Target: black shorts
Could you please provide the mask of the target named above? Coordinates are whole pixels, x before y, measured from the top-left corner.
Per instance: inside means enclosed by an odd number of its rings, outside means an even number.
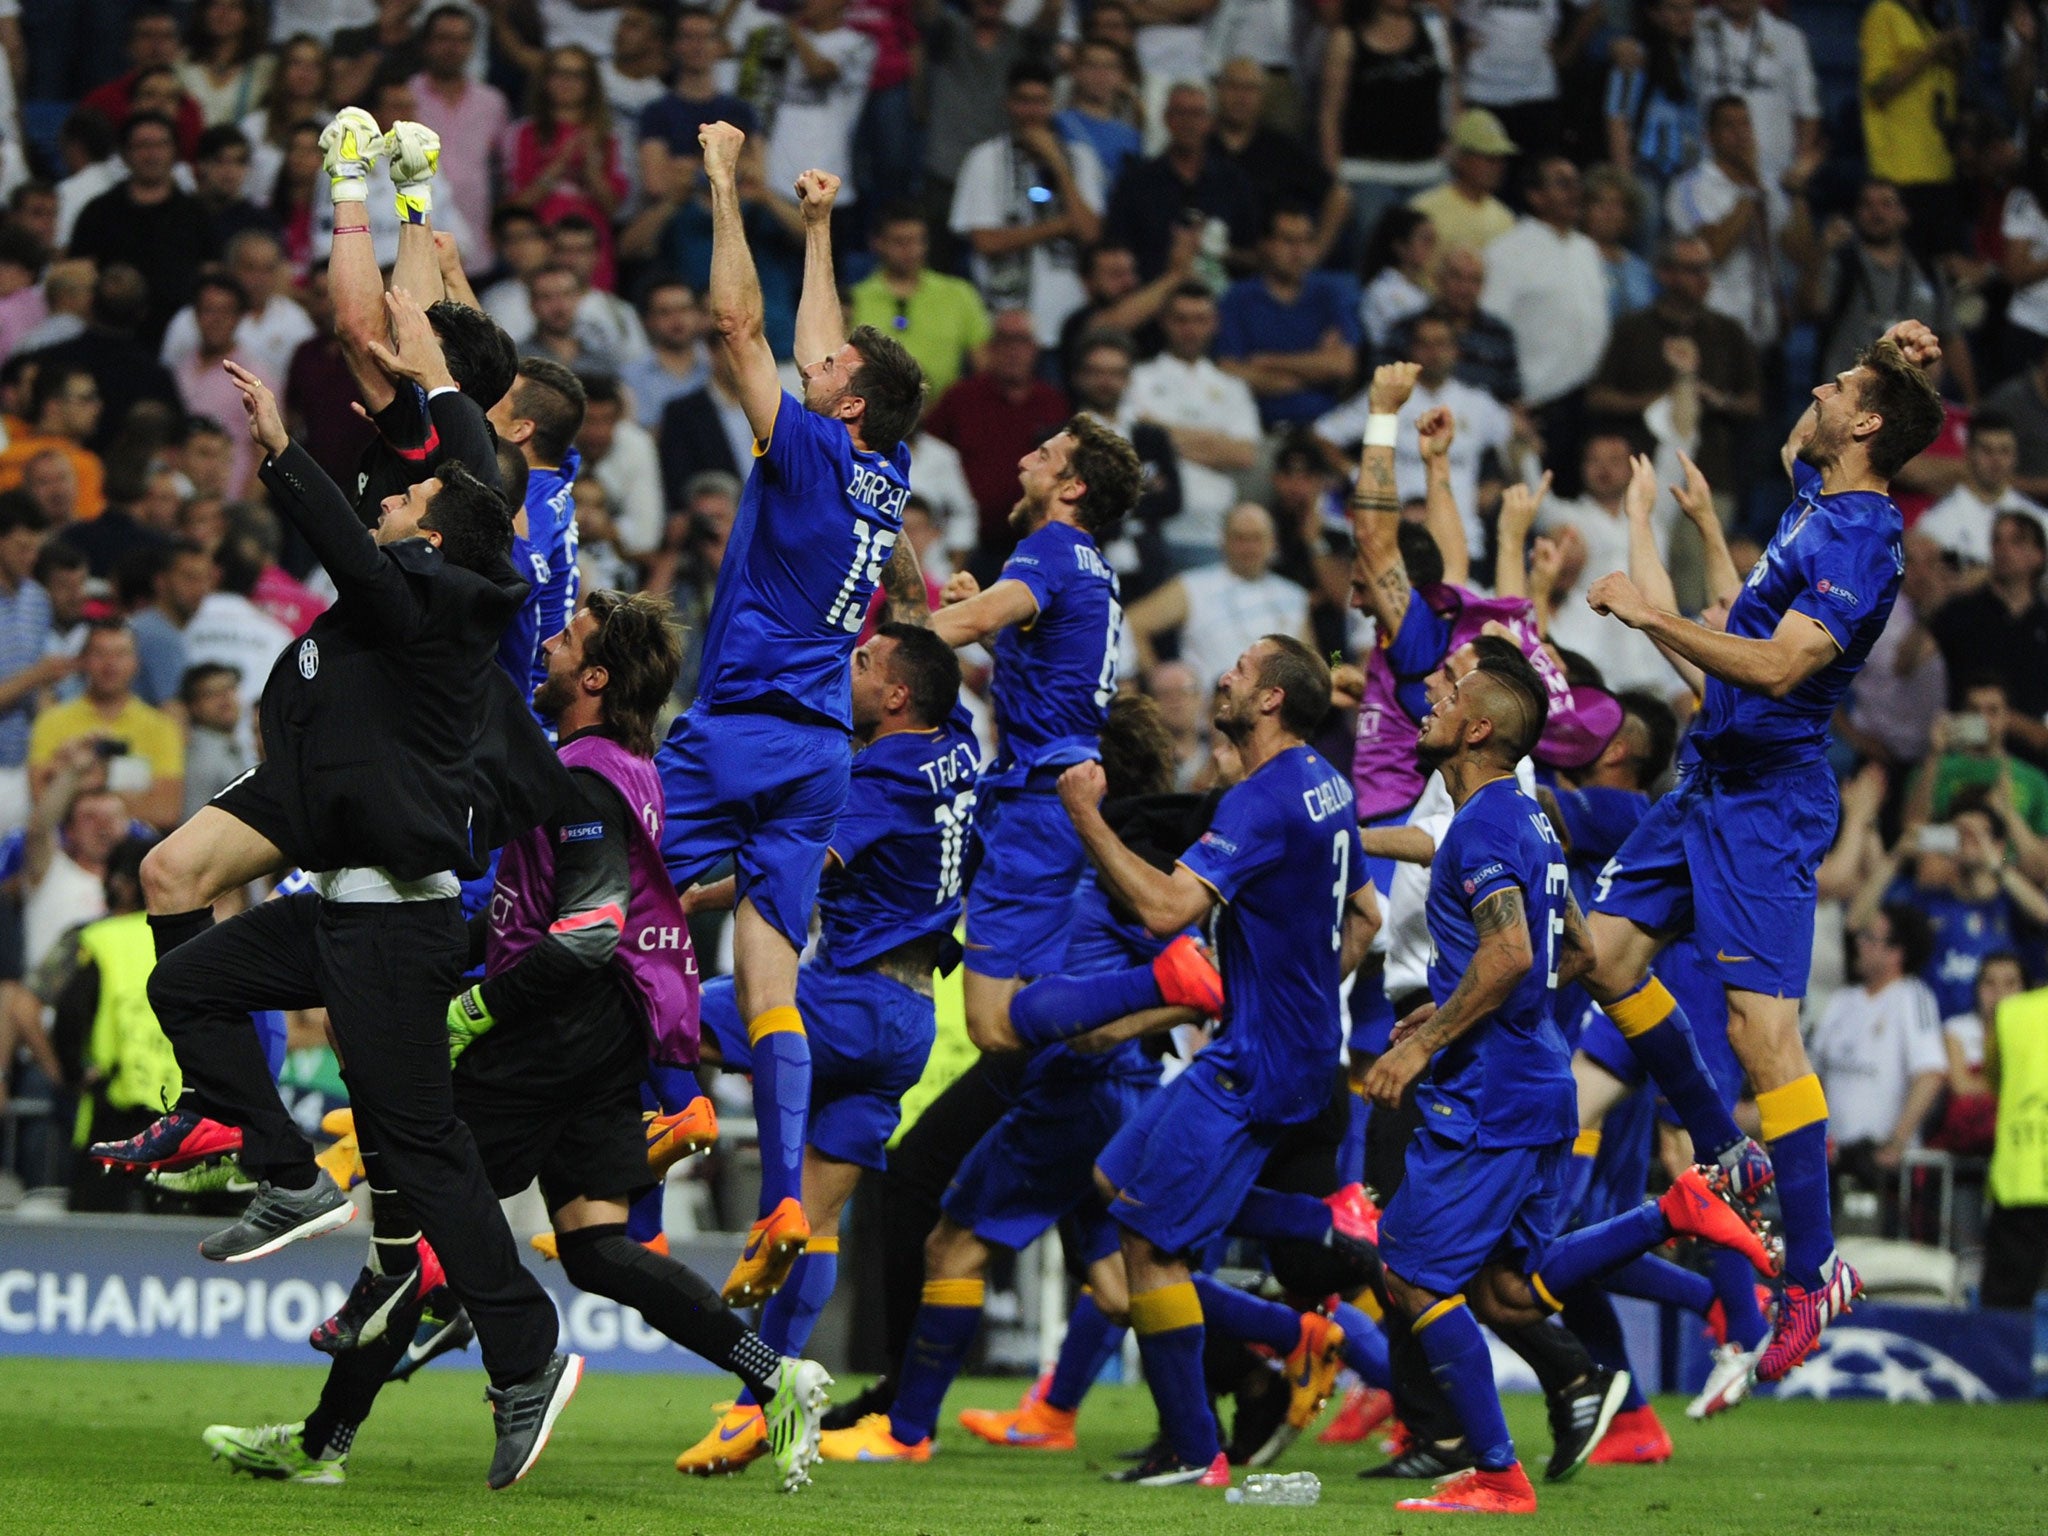
[[[285,801],[277,791],[278,770],[266,762],[257,765],[217,792],[209,803],[233,816],[267,839],[290,858],[297,843]]]
[[[459,1063],[454,1082],[455,1113],[471,1130],[493,1190],[501,1200],[519,1194],[537,1177],[549,1213],[576,1198],[631,1200],[654,1183],[648,1168],[639,1077],[615,1071],[593,1076],[571,1093],[554,1084],[517,1082],[462,1071]]]

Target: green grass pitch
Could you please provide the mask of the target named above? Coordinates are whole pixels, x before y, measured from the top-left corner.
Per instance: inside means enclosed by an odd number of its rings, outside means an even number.
[[[492,1442],[478,1371],[440,1366],[387,1393],[356,1443],[344,1488],[257,1483],[209,1461],[198,1439],[203,1425],[298,1419],[314,1401],[318,1369],[9,1359],[0,1362],[0,1531],[13,1536],[256,1536],[403,1536],[412,1532],[658,1532],[665,1536],[771,1536],[800,1532],[898,1536],[1105,1536],[1193,1531],[1418,1533],[1442,1527],[1448,1518],[1395,1514],[1396,1486],[1357,1481],[1354,1470],[1380,1458],[1367,1447],[1324,1448],[1305,1438],[1284,1465],[1315,1470],[1325,1483],[1316,1509],[1228,1507],[1217,1491],[1110,1488],[1097,1479],[1118,1450],[1147,1437],[1154,1419],[1142,1388],[1098,1389],[1082,1414],[1079,1453],[1000,1452],[947,1427],[936,1459],[925,1467],[820,1466],[811,1489],[778,1496],[760,1470],[709,1482],[677,1476],[672,1458],[705,1429],[718,1378],[591,1373],[540,1464],[522,1485],[494,1496],[482,1484]],[[1539,1489],[1542,1512],[1512,1528],[1615,1536],[1765,1533],[2041,1532],[2048,1524],[2048,1405],[1890,1406],[1872,1403],[1758,1402],[1707,1426],[1687,1423],[1676,1399],[1658,1403],[1678,1449],[1666,1467],[1586,1469],[1567,1486]],[[1527,1457],[1540,1464],[1549,1442],[1534,1398],[1513,1397],[1509,1416]],[[947,1409],[1014,1402],[1019,1382],[972,1379],[956,1386]]]

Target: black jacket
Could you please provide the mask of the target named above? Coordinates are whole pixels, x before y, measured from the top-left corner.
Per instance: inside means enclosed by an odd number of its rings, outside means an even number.
[[[743,476],[742,466],[736,463],[709,387],[673,399],[665,407],[659,424],[658,449],[668,507],[681,509],[688,505],[686,491],[689,480],[700,472],[716,470]]]
[[[491,850],[551,816],[573,791],[567,773],[495,657],[499,636],[529,590],[505,558],[488,576],[449,564],[426,539],[376,545],[340,491],[304,450],[294,443],[260,470],[275,507],[303,534],[335,583],[339,600],[274,664],[259,706],[269,791],[284,808],[293,843],[283,851],[308,870],[375,866],[404,881],[451,869],[464,879],[482,873]]]

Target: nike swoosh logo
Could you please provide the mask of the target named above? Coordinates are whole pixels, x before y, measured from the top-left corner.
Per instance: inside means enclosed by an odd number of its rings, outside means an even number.
[[[1717,949],[1716,960],[1722,963],[1746,963],[1755,957],[1749,956],[1729,956],[1723,951]]]
[[[719,1437],[722,1442],[728,1442],[739,1437],[748,1432],[751,1427],[751,1419],[734,1428],[729,1429],[724,1426],[719,1427]]]

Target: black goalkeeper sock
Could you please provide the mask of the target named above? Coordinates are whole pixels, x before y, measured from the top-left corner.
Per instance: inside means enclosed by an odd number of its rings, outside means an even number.
[[[405,1196],[397,1189],[382,1189],[372,1185],[372,1267],[380,1274],[393,1277],[405,1274],[419,1267],[418,1245],[422,1235],[417,1218]]]
[[[368,1418],[379,1392],[411,1340],[411,1329],[389,1329],[377,1339],[333,1358],[317,1407],[307,1415],[300,1439],[307,1454],[316,1457],[345,1454],[361,1424]]]
[[[558,1253],[564,1273],[579,1290],[601,1295],[636,1309],[650,1325],[677,1343],[741,1378],[763,1405],[774,1395],[781,1362],[780,1355],[743,1324],[710,1284],[685,1264],[652,1252],[627,1237],[624,1224],[607,1224],[558,1233]]]
[[[1597,1370],[1597,1366],[1581,1341],[1559,1322],[1543,1321],[1503,1327],[1495,1325],[1496,1335],[1530,1366],[1547,1398],[1554,1398],[1583,1382]]]
[[[160,961],[173,950],[210,929],[215,921],[211,905],[183,912],[148,915],[147,920],[155,946],[156,958]]]

